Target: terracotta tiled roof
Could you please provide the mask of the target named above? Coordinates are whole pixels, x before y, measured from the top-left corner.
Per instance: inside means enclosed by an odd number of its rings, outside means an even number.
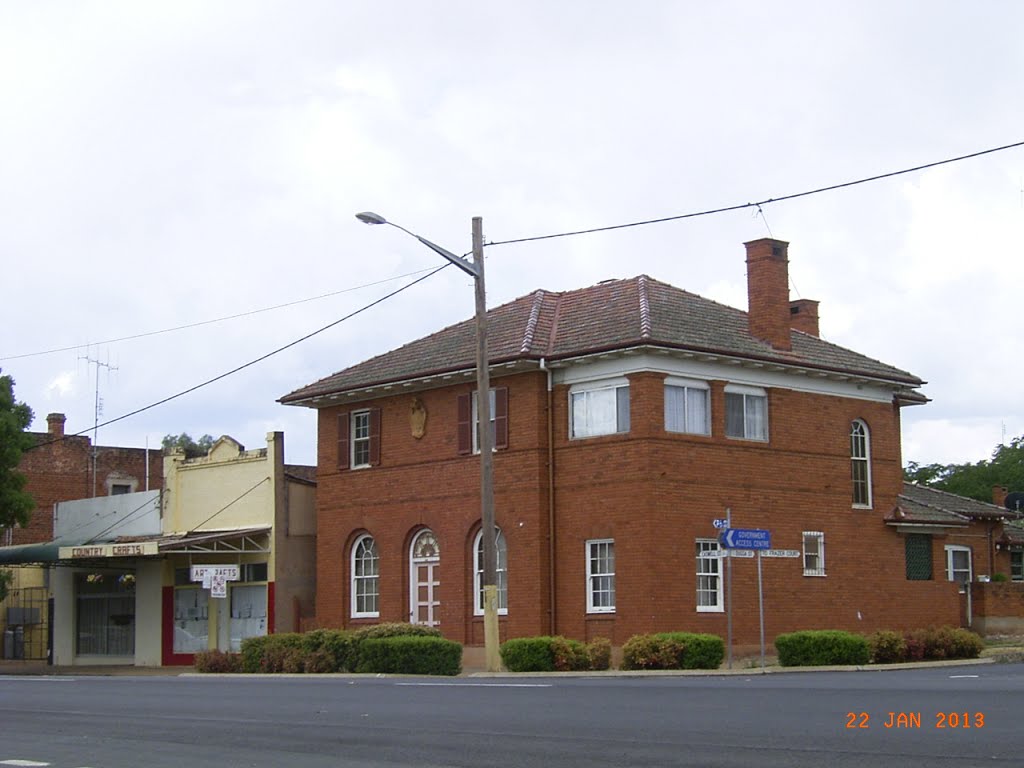
[[[1007,517],[1007,510],[1001,507],[925,486],[905,482],[899,498],[898,508],[886,519],[891,522],[918,523],[931,523],[962,526],[968,524],[970,520],[1001,520]]]
[[[540,290],[488,311],[488,341],[491,364],[545,358],[551,362],[588,354],[647,346],[660,347],[736,357],[880,379],[911,389],[924,383],[909,373],[800,331],[791,331],[792,351],[780,351],[750,334],[746,313],[642,275],[631,279],[606,281],[587,288],[557,293]],[[282,397],[280,403],[298,403],[311,398],[453,371],[472,369],[475,365],[475,322],[470,319],[338,372]]]

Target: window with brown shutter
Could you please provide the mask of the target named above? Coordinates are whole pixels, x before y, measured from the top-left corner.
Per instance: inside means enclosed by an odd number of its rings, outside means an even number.
[[[337,425],[338,437],[338,444],[337,465],[339,469],[349,469],[350,465],[349,442],[349,414],[346,412],[338,415]]]
[[[459,454],[470,454],[472,451],[472,415],[471,397],[470,393],[457,395],[457,450]]]

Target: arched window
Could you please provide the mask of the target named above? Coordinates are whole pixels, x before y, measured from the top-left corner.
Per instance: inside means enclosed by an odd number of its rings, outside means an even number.
[[[368,535],[363,535],[355,543],[352,549],[351,578],[351,617],[379,617],[379,560],[377,548],[374,539]]]
[[[507,591],[507,548],[505,538],[499,528],[496,534],[496,576],[498,599],[498,615],[504,615],[508,614]],[[484,615],[483,571],[483,538],[482,531],[477,534],[474,543],[474,615]]]
[[[850,435],[851,441],[852,500],[854,506],[870,508],[872,506],[871,493],[870,448],[870,435],[866,423],[859,419],[852,422]]]

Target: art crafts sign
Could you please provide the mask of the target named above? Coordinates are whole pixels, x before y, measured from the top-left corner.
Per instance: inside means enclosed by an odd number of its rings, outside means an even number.
[[[203,588],[211,590],[211,597],[218,598],[227,598],[227,582],[240,580],[240,567],[236,565],[191,565],[190,580],[202,583]]]

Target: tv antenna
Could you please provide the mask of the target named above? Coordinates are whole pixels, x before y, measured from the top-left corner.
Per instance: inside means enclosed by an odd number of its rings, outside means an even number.
[[[95,365],[95,381],[94,422],[91,456],[93,487],[92,496],[96,498],[98,481],[97,473],[98,439],[98,426],[102,410],[103,403],[100,394],[99,373],[101,366],[109,371],[118,370],[118,368],[100,360],[92,358],[88,354],[78,359],[87,361],[87,365]]]

